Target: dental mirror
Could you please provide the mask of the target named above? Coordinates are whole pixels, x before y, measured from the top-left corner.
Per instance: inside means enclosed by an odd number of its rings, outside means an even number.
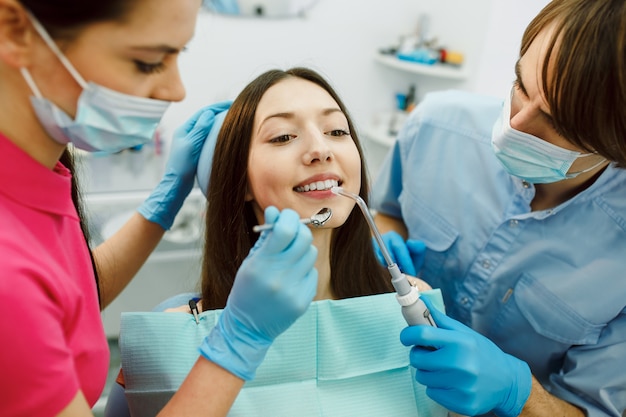
[[[322,227],[332,216],[332,209],[324,207],[319,211],[308,218],[303,218],[300,220],[302,224],[310,224],[314,227]],[[253,232],[260,232],[266,230],[272,229],[275,224],[264,224],[260,225],[253,226]]]
[[[329,208],[322,208],[320,211],[313,215],[308,219],[302,219],[303,224],[310,224],[315,227],[320,227],[324,225],[332,216],[332,210]]]

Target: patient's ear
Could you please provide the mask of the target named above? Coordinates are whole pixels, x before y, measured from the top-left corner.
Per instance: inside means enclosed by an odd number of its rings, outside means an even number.
[[[0,0],[0,61],[9,66],[16,68],[26,67],[30,62],[31,52],[34,41],[34,29],[31,24],[25,8],[16,0]]]
[[[250,202],[254,200],[254,196],[252,194],[249,190],[249,187],[246,187],[245,200],[245,202]]]

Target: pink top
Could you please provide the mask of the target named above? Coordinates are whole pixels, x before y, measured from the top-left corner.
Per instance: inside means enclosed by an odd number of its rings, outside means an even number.
[[[92,407],[98,399],[106,381],[109,358],[109,351],[100,315],[95,279],[88,250],[71,197],[71,173],[59,162],[53,171],[44,167],[0,134],[0,398],[0,413],[3,417],[26,416],[52,416],[64,409],[80,389]]]

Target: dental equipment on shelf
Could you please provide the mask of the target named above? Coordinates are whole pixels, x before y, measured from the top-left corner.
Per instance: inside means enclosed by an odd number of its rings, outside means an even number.
[[[401,306],[402,314],[409,325],[428,325],[436,327],[434,320],[433,320],[427,307],[421,299],[418,289],[410,284],[405,274],[401,272],[398,266],[391,257],[370,213],[369,209],[364,201],[360,196],[346,191],[340,187],[332,187],[331,191],[335,194],[350,198],[356,202],[368,223],[377,241],[391,276],[391,282],[396,292],[396,298]]]

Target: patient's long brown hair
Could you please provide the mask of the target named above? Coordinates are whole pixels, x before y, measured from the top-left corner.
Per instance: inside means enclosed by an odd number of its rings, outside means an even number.
[[[206,224],[206,235],[202,276],[202,297],[204,309],[215,309],[224,307],[239,267],[258,238],[258,234],[251,231],[252,227],[258,223],[250,202],[245,202],[248,174],[248,160],[254,120],[256,109],[264,93],[272,86],[283,80],[294,77],[310,81],[321,87],[331,95],[346,116],[351,134],[362,160],[363,154],[355,129],[344,105],[327,81],[313,70],[302,68],[294,68],[286,71],[278,70],[267,71],[248,84],[233,103],[225,119],[216,143],[207,196],[208,200]],[[393,290],[388,272],[375,258],[369,226],[356,205],[345,224],[333,231],[330,250],[331,288],[337,298],[345,298],[389,292]],[[369,188],[365,164],[361,163],[361,188],[359,194],[367,203]]]

